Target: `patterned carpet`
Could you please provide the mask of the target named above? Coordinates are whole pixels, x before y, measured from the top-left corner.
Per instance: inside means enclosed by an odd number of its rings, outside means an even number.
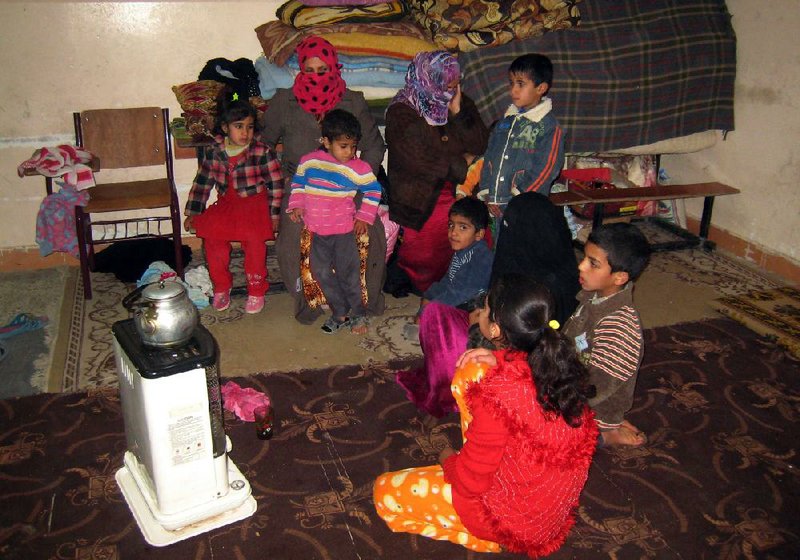
[[[414,297],[399,299],[387,298],[387,311],[382,317],[373,318],[367,336],[360,338],[350,337],[344,333],[336,337],[321,336],[317,325],[310,327],[300,325],[292,319],[289,295],[284,292],[268,296],[266,312],[255,316],[246,316],[243,311],[243,298],[236,299],[228,311],[221,314],[206,308],[201,314],[202,322],[218,340],[222,349],[222,375],[229,377],[257,372],[311,369],[335,365],[385,363],[391,360],[419,357],[421,353],[418,342],[407,340],[403,335],[403,327],[410,322],[417,308],[418,299]],[[716,297],[742,294],[751,290],[776,288],[781,285],[738,261],[717,253],[689,250],[655,254],[647,270],[637,284],[636,299],[646,328],[720,316],[710,305]],[[120,301],[132,289],[118,281],[110,274],[92,274],[95,298],[84,302],[79,283],[73,297],[73,312],[69,335],[69,352],[60,386],[65,391],[116,385],[116,370],[113,359],[111,324],[128,316]],[[270,279],[279,278],[277,268],[272,260]],[[240,270],[234,268],[235,284]]]
[[[384,559],[477,560],[478,556],[455,545],[390,532],[377,517],[371,504],[371,484],[380,471],[431,464],[445,443],[459,444],[459,424],[455,414],[438,420],[418,413],[394,383],[395,366],[342,366],[314,372],[259,374],[236,380],[243,386],[270,390],[276,404],[276,434],[268,443],[255,438],[253,426],[226,414],[226,428],[234,447],[230,456],[250,482],[259,508],[251,518],[161,549],[147,545],[120,494],[113,475],[121,464],[125,441],[118,392],[110,387],[66,394],[46,394],[0,402],[3,431],[0,442],[0,556],[7,560],[43,558],[116,560],[121,558],[187,560],[276,558],[281,560]],[[800,519],[797,515],[800,475],[797,444],[800,439],[800,393],[796,381],[800,362],[781,347],[726,318],[646,330],[647,349],[630,420],[648,433],[650,442],[640,449],[598,449],[577,514],[577,522],[563,548],[548,558],[671,559],[797,559],[800,555]],[[490,557],[505,560],[518,556],[501,554]]]
[[[758,333],[773,339],[779,344],[785,347],[796,356],[800,358],[800,290],[790,287],[783,287],[769,290],[752,290],[740,295],[723,297],[716,300],[712,304],[719,312],[738,321]]]

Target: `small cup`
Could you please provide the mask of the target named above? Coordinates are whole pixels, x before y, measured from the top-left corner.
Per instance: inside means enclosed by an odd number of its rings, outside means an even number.
[[[258,406],[254,410],[254,418],[257,437],[263,440],[267,440],[271,438],[273,434],[273,430],[274,412],[271,404]]]

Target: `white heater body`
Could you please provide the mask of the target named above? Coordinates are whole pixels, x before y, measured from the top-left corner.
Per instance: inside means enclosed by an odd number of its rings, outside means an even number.
[[[114,325],[114,346],[127,443],[123,466],[117,474],[117,480],[147,540],[153,544],[166,544],[235,520],[230,519],[221,523],[213,518],[232,510],[240,510],[237,519],[249,516],[255,511],[250,485],[228,457],[230,442],[224,434],[216,360],[216,347],[209,332],[198,332],[185,349],[150,349],[138,345],[138,336],[131,335],[133,325],[122,321]],[[186,536],[168,533],[183,530]],[[211,526],[203,527],[203,521],[211,521]]]

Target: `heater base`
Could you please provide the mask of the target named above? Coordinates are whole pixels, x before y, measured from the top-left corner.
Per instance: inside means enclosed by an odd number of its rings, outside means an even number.
[[[170,530],[166,528],[156,519],[138,485],[132,473],[127,466],[123,466],[116,472],[115,479],[146,541],[153,546],[166,546],[249,517],[257,510],[257,501],[250,495],[242,502],[227,510],[192,523],[176,530]],[[228,461],[229,472],[232,480],[243,477],[232,461]],[[218,507],[213,503],[208,505],[211,512]]]

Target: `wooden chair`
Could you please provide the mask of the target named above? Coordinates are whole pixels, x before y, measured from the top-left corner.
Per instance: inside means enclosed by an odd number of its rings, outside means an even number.
[[[181,214],[174,180],[172,151],[168,128],[169,114],[166,108],[146,107],[140,108],[89,110],[73,114],[77,145],[95,154],[99,160],[99,170],[159,166],[163,165],[163,171],[152,171],[158,178],[120,182],[102,183],[98,180],[96,186],[88,189],[90,200],[86,207],[76,206],[75,211],[77,235],[85,299],[92,298],[90,271],[95,269],[95,245],[112,243],[147,237],[164,237],[173,239],[177,274],[182,278],[184,273],[181,246]],[[121,212],[128,216],[135,211],[137,217],[102,216],[102,220],[93,221],[92,215]],[[103,234],[96,239],[93,231],[101,228]],[[171,226],[166,233],[165,222],[171,222]],[[161,213],[141,212],[161,209]],[[163,209],[169,209],[168,216]]]

